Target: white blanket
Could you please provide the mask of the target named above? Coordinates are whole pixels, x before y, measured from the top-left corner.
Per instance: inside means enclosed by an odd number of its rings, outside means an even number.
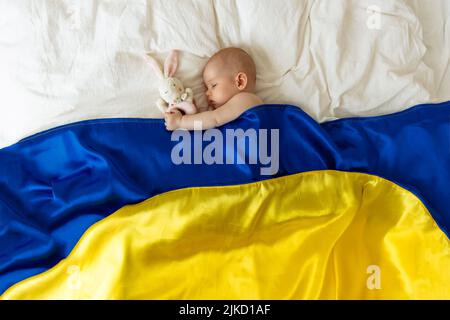
[[[180,50],[180,69],[177,76],[193,89],[199,106],[206,106],[201,74],[208,57],[222,47],[237,46],[244,48],[254,57],[258,70],[257,92],[268,103],[286,103],[298,105],[319,121],[351,116],[379,115],[399,111],[417,103],[450,100],[450,4],[448,0],[409,1],[375,0],[210,0],[57,0],[0,0],[0,87],[2,93],[0,107],[0,147],[6,146],[34,133],[67,123],[94,118],[123,117],[162,117],[154,103],[158,96],[156,78],[143,59],[143,54],[150,51],[161,63],[171,48]]]

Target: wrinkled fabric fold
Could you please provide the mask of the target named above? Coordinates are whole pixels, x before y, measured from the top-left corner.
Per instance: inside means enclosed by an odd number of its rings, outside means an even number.
[[[261,176],[261,162],[252,165],[246,164],[221,165],[217,164],[175,165],[171,159],[171,151],[178,142],[171,140],[171,133],[165,130],[162,119],[105,119],[84,121],[45,131],[0,150],[0,292],[26,278],[48,270],[69,254],[82,235],[90,226],[126,205],[140,202],[160,193],[181,188],[197,186],[218,186],[249,183],[306,171],[331,169],[375,174],[390,180],[411,191],[421,199],[443,231],[448,234],[450,229],[450,125],[450,102],[437,105],[422,105],[397,114],[369,118],[347,119],[318,124],[296,106],[270,105],[260,106],[247,111],[238,119],[218,129],[223,133],[228,129],[279,129],[279,171],[273,176]]]
[[[131,206],[126,206],[88,229],[67,259],[48,271],[17,284],[6,291],[2,298],[7,299],[432,299],[450,299],[450,273],[441,271],[450,269],[450,241],[440,230],[421,201],[410,192],[382,178],[365,174],[334,171],[314,171],[239,186],[191,188],[172,191]]]

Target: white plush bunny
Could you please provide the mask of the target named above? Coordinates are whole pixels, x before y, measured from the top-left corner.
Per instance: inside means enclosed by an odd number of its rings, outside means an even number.
[[[178,51],[172,50],[166,59],[164,65],[164,73],[163,73],[159,64],[156,60],[147,54],[145,56],[147,61],[157,75],[160,80],[159,91],[161,97],[157,101],[157,106],[161,112],[169,112],[174,109],[178,109],[187,114],[193,114],[197,113],[197,109],[193,101],[193,91],[189,88],[185,88],[180,80],[174,77],[173,78],[178,66]]]

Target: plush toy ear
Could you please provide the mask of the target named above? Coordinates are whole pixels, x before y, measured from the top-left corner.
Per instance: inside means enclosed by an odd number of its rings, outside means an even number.
[[[172,50],[169,55],[166,59],[164,66],[164,76],[167,77],[173,77],[177,69],[178,65],[178,53],[176,50]]]
[[[161,72],[161,67],[157,61],[152,57],[150,55],[146,54],[145,57],[147,62],[152,68],[156,74],[159,79],[163,79],[164,77],[162,71]]]

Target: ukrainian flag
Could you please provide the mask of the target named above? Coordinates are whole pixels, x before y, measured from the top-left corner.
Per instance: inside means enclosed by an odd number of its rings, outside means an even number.
[[[319,124],[295,106],[265,105],[249,110],[235,121],[219,129],[224,137],[229,129],[278,131],[277,146],[271,145],[269,151],[279,150],[276,174],[263,176],[264,160],[253,163],[177,165],[171,161],[171,152],[178,144],[165,129],[162,120],[140,119],[101,119],[84,121],[55,128],[27,138],[0,151],[0,290],[3,299],[429,299],[450,299],[450,245],[448,236],[450,229],[450,101],[439,105],[421,105],[396,114],[374,117],[345,119]],[[233,145],[237,158],[243,150]],[[225,155],[229,152],[229,146],[223,145]]]

